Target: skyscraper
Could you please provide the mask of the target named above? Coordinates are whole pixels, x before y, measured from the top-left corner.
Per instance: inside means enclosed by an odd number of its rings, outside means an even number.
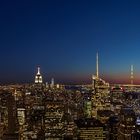
[[[51,81],[51,86],[50,84],[51,88],[54,88],[54,78],[52,78]]]
[[[38,67],[38,69],[37,73],[35,77],[35,84],[42,84],[43,83],[42,76],[40,72],[40,67]]]
[[[7,101],[8,115],[8,128],[6,132],[3,136],[2,140],[18,140],[19,138],[19,136],[17,132],[17,125],[16,121],[17,117],[16,119],[16,112],[17,114],[16,110],[16,106],[14,98],[11,93],[8,97]],[[6,92],[5,94],[7,94]]]

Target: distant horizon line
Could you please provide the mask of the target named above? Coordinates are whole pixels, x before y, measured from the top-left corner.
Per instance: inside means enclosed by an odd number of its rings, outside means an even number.
[[[92,80],[91,82],[84,81],[86,82],[74,82],[70,81],[72,82],[69,81],[65,82],[67,81],[64,82],[63,80],[58,82],[57,81],[56,79],[55,86],[56,84],[65,85],[91,85],[92,84]],[[33,81],[25,82],[24,81],[20,82],[16,82],[12,81],[14,82],[0,82],[0,86],[13,85],[22,85],[31,84],[35,84]],[[114,84],[119,85],[119,84],[122,85],[130,85],[132,84],[125,81],[124,83],[123,81],[121,82],[122,81],[118,82],[112,82],[114,81],[111,82],[105,81],[111,85],[116,85]],[[133,85],[140,85],[140,82],[134,82]],[[48,81],[42,83],[45,84],[47,83],[50,84],[50,82],[46,82]]]

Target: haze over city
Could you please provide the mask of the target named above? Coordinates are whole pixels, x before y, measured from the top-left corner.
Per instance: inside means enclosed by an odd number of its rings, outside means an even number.
[[[49,0],[39,1],[35,0],[13,1],[8,0],[0,2],[0,16],[1,20],[0,25],[0,67],[1,65],[0,74],[0,83],[25,82],[33,82],[37,66],[41,66],[41,72],[45,81],[49,81],[51,77],[55,78],[57,82],[64,83],[87,83],[91,82],[91,75],[96,73],[96,52],[99,52],[99,75],[111,83],[130,83],[130,67],[132,63],[134,66],[134,83],[139,83],[140,65],[139,61],[140,31],[140,2],[138,1],[120,0],[115,1],[107,0],[106,1],[102,0],[97,1],[91,0],[86,1],[84,0],[58,0]]]

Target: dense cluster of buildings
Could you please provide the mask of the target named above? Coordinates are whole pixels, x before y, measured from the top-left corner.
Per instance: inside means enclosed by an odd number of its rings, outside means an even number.
[[[99,77],[98,62],[98,55],[97,53],[96,75],[92,76],[92,85],[79,85],[71,86],[59,85],[54,83],[54,79],[51,80],[51,84],[44,84],[42,76],[39,67],[35,78],[35,82],[32,84],[18,85],[0,86],[0,140],[65,140],[140,140],[140,98],[138,90],[131,87],[110,85],[103,80]]]

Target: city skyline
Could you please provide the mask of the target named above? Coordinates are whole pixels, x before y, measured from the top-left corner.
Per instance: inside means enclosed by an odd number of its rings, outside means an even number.
[[[1,2],[0,7],[1,11],[0,13],[1,21],[0,26],[1,30],[0,35],[0,49],[1,47],[0,56],[0,63],[1,67],[0,72],[0,83],[27,83],[34,82],[34,77],[36,73],[36,67],[40,66],[45,81],[49,81],[53,76],[58,83],[91,83],[91,75],[96,73],[96,60],[95,62],[96,52],[99,52],[99,67],[100,77],[111,83],[130,83],[131,64],[134,64],[134,84],[139,84],[140,79],[139,74],[140,72],[139,55],[140,18],[139,19],[140,11],[139,7],[140,3],[139,1],[104,1],[103,0],[99,1],[78,1],[63,1],[65,0],[57,1],[34,1],[15,1]]]

